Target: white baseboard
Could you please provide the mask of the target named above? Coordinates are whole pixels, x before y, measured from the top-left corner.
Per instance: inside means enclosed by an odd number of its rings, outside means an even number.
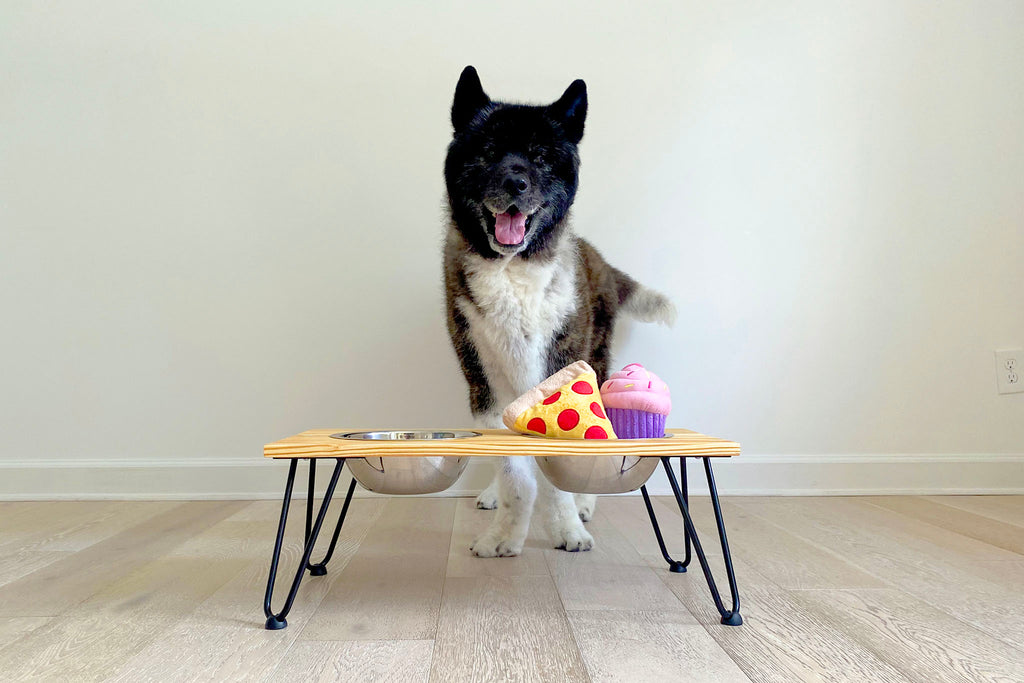
[[[1024,494],[1024,454],[872,455],[749,455],[714,461],[716,482],[721,495],[912,495],[935,494]],[[288,465],[278,460],[219,459],[141,460],[45,460],[0,462],[0,500],[179,499],[272,499],[281,497]],[[494,466],[482,457],[472,461],[459,483],[439,496],[474,496],[489,482]],[[688,468],[691,491],[697,496],[708,493],[701,465],[691,461]],[[648,483],[648,490],[655,495],[670,495],[670,487],[660,468]],[[294,497],[305,497],[305,464],[300,466]],[[323,489],[330,472],[328,460],[319,467],[318,488]],[[373,495],[359,488],[359,495]]]

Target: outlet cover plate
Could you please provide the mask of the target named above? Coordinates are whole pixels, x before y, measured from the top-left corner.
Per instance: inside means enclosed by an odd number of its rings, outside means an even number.
[[[995,351],[996,364],[997,388],[999,394],[1024,393],[1024,349],[1013,349]]]

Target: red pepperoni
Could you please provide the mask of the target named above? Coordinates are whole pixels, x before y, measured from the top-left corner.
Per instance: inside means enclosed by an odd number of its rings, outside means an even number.
[[[543,405],[549,405],[559,400],[560,396],[560,391],[556,391],[555,393],[549,396],[542,401]]]
[[[602,427],[595,425],[587,429],[584,435],[584,439],[608,439],[608,434]]]
[[[594,393],[592,385],[588,382],[581,381],[577,381],[572,385],[572,389],[575,393],[583,395],[589,395]]]
[[[538,417],[530,419],[527,425],[527,429],[536,432],[540,434],[546,434],[546,425],[543,419]]]
[[[560,412],[557,418],[557,422],[560,428],[565,431],[570,431],[578,425],[580,420],[579,413],[575,410],[570,408]]]
[[[590,407],[591,411],[598,417],[603,419],[607,418],[605,414],[600,403],[596,402],[591,402]]]

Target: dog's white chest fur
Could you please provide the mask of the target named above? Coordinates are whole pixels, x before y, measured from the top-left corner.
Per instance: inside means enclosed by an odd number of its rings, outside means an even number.
[[[467,285],[477,305],[465,300],[459,302],[460,309],[469,322],[469,332],[495,395],[497,411],[544,378],[546,374],[546,351],[576,306],[574,264],[570,254],[563,251],[558,257],[544,263],[531,263],[518,258],[491,260],[469,256],[466,263]]]

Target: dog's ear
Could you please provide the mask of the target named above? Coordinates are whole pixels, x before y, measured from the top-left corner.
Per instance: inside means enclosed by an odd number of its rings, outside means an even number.
[[[548,107],[549,115],[561,123],[568,137],[574,144],[579,143],[583,136],[587,107],[587,95],[585,81],[577,79],[571,84],[557,101]]]
[[[466,66],[461,75],[456,87],[454,99],[451,111],[451,118],[456,134],[464,129],[482,108],[488,105],[491,101],[484,91],[476,70],[473,66]]]

